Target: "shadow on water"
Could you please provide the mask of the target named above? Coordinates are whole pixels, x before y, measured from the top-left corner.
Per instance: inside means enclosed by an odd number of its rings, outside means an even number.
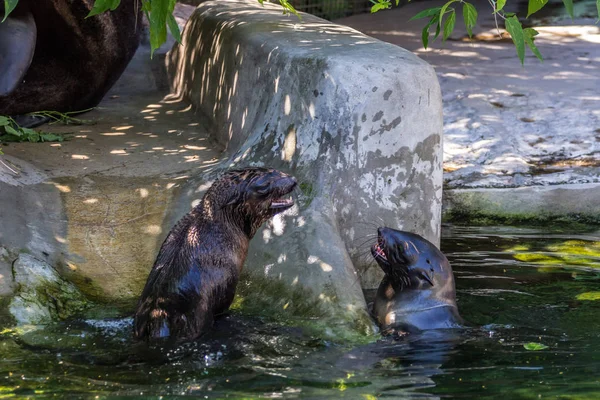
[[[594,229],[576,234],[556,229],[482,228],[445,227],[441,245],[455,270],[458,301],[461,313],[471,324],[463,330],[431,331],[396,339],[384,338],[365,344],[352,343],[268,319],[233,313],[219,320],[214,330],[200,342],[167,349],[149,348],[131,340],[131,319],[74,321],[49,327],[25,327],[0,333],[0,397],[39,398],[59,397],[80,398],[168,397],[231,398],[347,398],[356,399],[397,398],[538,398],[591,399],[600,397],[600,290],[600,232]],[[540,350],[528,350],[532,343],[548,346]]]

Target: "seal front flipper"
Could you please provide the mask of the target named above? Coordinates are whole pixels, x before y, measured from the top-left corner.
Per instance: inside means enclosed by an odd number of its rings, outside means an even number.
[[[22,81],[32,61],[36,44],[37,30],[33,15],[28,11],[22,11],[17,8],[4,22],[0,23],[0,96],[6,96],[16,89],[16,88]]]

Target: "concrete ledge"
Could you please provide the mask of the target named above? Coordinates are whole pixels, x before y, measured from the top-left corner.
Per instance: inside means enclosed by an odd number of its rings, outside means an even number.
[[[368,268],[370,257],[363,257],[378,224],[418,232],[435,243],[439,242],[441,213],[442,171],[441,166],[442,126],[441,95],[436,75],[431,67],[408,51],[366,36],[354,30],[305,14],[300,22],[295,16],[282,16],[280,7],[266,3],[262,6],[253,0],[213,1],[202,2],[186,25],[181,46],[175,46],[167,57],[167,67],[174,92],[195,106],[216,140],[227,148],[229,159],[218,168],[251,165],[268,165],[291,173],[299,179],[303,193],[298,214],[269,225],[253,239],[246,267],[256,274],[311,288],[321,297],[349,309],[365,307],[360,287],[376,287],[382,277],[378,267]],[[197,198],[206,177],[190,180],[187,199],[182,197],[181,215],[191,199]]]
[[[464,222],[479,218],[484,218],[492,220],[535,221],[543,222],[548,220],[565,219],[593,223],[600,223],[600,184],[566,184],[564,185],[540,186],[500,189],[457,189],[444,191],[444,219]]]

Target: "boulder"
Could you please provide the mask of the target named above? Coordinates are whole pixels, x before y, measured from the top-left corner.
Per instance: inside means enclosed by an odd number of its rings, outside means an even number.
[[[310,288],[316,296],[350,313],[365,309],[361,287],[374,288],[381,279],[381,271],[361,255],[366,252],[379,224],[418,233],[434,243],[439,243],[442,184],[442,125],[441,96],[437,78],[431,67],[408,51],[366,36],[354,30],[305,14],[300,21],[294,16],[282,16],[280,7],[266,3],[262,6],[253,0],[233,0],[228,2],[206,1],[198,7],[186,25],[181,46],[175,46],[167,57],[167,67],[174,93],[192,104],[206,122],[214,139],[227,148],[230,157],[219,168],[265,165],[281,169],[296,176],[301,189],[296,215],[287,215],[266,225],[252,242],[246,267],[252,274]],[[190,179],[181,199],[178,216],[184,213],[207,185],[205,176]]]

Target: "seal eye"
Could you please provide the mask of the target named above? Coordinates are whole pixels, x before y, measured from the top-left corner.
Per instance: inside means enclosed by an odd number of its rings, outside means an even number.
[[[431,263],[429,259],[426,259],[426,263],[428,264],[432,264]]]
[[[263,196],[268,194],[270,191],[268,187],[267,187],[263,189],[259,189],[255,191],[260,195],[264,195]]]

